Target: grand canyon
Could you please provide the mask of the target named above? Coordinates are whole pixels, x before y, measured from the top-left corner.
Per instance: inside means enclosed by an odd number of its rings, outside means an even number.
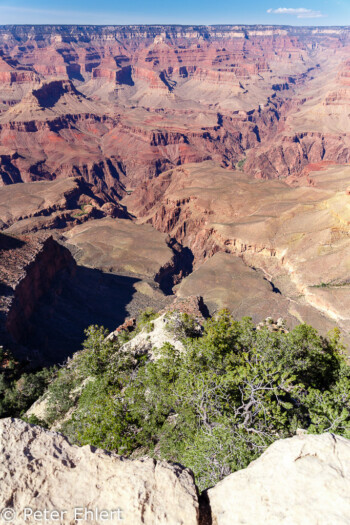
[[[31,523],[36,508],[42,523],[44,510],[59,523],[100,523],[108,509],[131,525],[334,524],[349,524],[350,456],[350,61],[350,27],[301,27],[269,25],[129,25],[121,26],[53,25],[0,25],[0,522]],[[280,8],[271,12],[323,17],[320,10]],[[93,519],[73,517],[73,507],[95,512]]]
[[[0,222],[2,232],[18,238],[18,245],[2,252],[2,275],[7,292],[3,297],[2,329],[12,342],[43,355],[50,350],[53,361],[79,347],[83,330],[91,321],[100,322],[111,329],[147,306],[167,304],[170,295],[201,295],[211,313],[227,306],[238,318],[248,314],[257,322],[268,316],[285,318],[290,326],[307,321],[324,333],[337,325],[348,342],[350,309],[349,297],[349,163],[350,31],[346,28],[307,28],[252,26],[224,26],[202,27],[170,26],[81,27],[75,26],[8,26],[0,28]],[[26,253],[44,232],[60,245],[45,255],[39,279],[31,280]],[[9,254],[21,262],[18,272],[8,266]],[[63,263],[59,265],[55,252],[68,249]],[[34,287],[30,306],[21,304]],[[40,256],[41,248],[30,258],[31,264]]]

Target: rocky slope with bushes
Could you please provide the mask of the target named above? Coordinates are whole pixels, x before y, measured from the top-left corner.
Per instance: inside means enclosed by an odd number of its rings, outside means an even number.
[[[53,371],[47,390],[26,414],[27,420],[64,433],[74,444],[89,444],[136,458],[147,456],[157,459],[178,462],[192,469],[201,490],[216,483],[232,472],[244,468],[277,439],[293,436],[298,428],[305,428],[308,432],[318,434],[331,431],[350,438],[350,369],[337,329],[324,339],[312,328],[302,324],[288,332],[281,319],[277,324],[270,318],[256,327],[248,318],[236,322],[227,310],[207,319],[173,310],[160,314],[147,310],[133,326],[111,333],[96,326],[90,327],[82,349],[57,371]]]

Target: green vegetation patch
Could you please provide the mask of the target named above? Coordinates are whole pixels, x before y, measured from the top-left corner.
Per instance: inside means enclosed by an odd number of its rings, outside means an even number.
[[[300,325],[289,333],[271,332],[266,328],[257,331],[249,317],[236,322],[228,312],[224,311],[205,322],[201,334],[195,329],[195,321],[186,315],[181,325],[170,326],[171,332],[178,331],[186,350],[180,352],[167,342],[152,361],[145,355],[132,355],[123,350],[122,342],[106,340],[107,332],[99,327],[90,327],[83,349],[60,371],[48,390],[49,408],[49,423],[60,422],[62,431],[75,443],[92,445],[135,457],[147,455],[180,463],[193,469],[200,489],[211,486],[231,472],[245,467],[256,458],[275,440],[294,435],[298,427],[314,433],[330,431],[350,438],[350,371],[337,329],[325,340],[310,326]],[[145,326],[152,322],[153,313],[149,312],[139,320]]]
[[[26,411],[46,390],[50,382],[55,376],[55,368],[27,372],[24,364],[16,362],[11,353],[0,346],[0,418],[9,417],[21,417]]]
[[[245,158],[243,159],[241,159],[237,164],[237,169],[241,170],[242,171],[243,171],[244,165],[247,159]]]
[[[79,211],[72,215],[73,218],[79,218],[88,214],[87,213],[85,210],[85,205],[81,205],[80,207],[80,211]]]

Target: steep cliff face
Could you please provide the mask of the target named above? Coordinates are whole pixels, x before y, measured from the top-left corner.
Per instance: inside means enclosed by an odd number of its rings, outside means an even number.
[[[52,289],[54,282],[62,272],[73,273],[75,268],[75,263],[69,251],[50,237],[40,239],[24,237],[20,238],[9,237],[1,234],[0,243],[0,273],[2,292],[1,303],[1,332],[6,331],[15,342],[20,343],[25,342],[30,326],[31,317],[41,298]]]

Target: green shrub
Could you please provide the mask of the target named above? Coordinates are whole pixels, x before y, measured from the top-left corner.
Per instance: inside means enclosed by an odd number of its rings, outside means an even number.
[[[135,335],[144,329],[148,332],[149,332],[153,331],[154,325],[153,326],[153,321],[159,317],[159,314],[152,309],[153,308],[149,308],[140,314],[137,320],[137,327],[135,333]]]
[[[328,430],[350,437],[350,368],[344,355],[338,331],[334,331],[328,338],[322,338],[313,328],[302,324],[289,333],[270,332],[267,327],[257,331],[250,318],[235,321],[227,310],[223,312],[205,322],[202,332],[198,332],[195,320],[185,315],[179,316],[180,324],[169,328],[182,337],[185,350],[181,352],[168,343],[161,348],[155,360],[150,360],[145,356],[134,356],[123,351],[119,342],[113,343],[105,340],[106,332],[96,327],[90,327],[83,350],[61,371],[49,390],[55,409],[55,418],[63,420],[62,429],[76,443],[92,445],[135,456],[145,454],[181,463],[193,469],[200,489],[212,485],[231,472],[244,467],[276,439],[293,435],[298,427],[317,433]],[[140,321],[143,327],[152,321],[154,314],[147,312]],[[64,416],[72,406],[74,411],[70,417]]]
[[[169,332],[179,339],[191,338],[195,338],[201,336],[201,328],[198,322],[192,317],[186,313],[180,313],[175,312],[167,314],[167,322],[166,327]]]
[[[244,165],[247,159],[245,158],[243,159],[241,159],[237,164],[237,169],[242,170],[243,170]]]
[[[45,421],[39,418],[33,414],[29,415],[31,416],[23,416],[22,419],[28,423],[30,424],[39,426],[43,428],[48,428],[48,423]]]
[[[28,409],[44,392],[55,375],[55,368],[46,369],[30,372],[24,372],[26,365],[16,362],[10,352],[1,348],[0,353],[0,363],[7,362],[0,369],[0,418],[7,417],[21,417]]]
[[[91,375],[96,376],[101,375],[109,367],[111,356],[115,353],[117,344],[119,343],[106,339],[109,333],[109,331],[100,326],[92,325],[85,331],[86,339],[83,344],[83,350],[79,355],[75,362],[75,368],[79,367],[81,372],[82,372],[87,376]]]

